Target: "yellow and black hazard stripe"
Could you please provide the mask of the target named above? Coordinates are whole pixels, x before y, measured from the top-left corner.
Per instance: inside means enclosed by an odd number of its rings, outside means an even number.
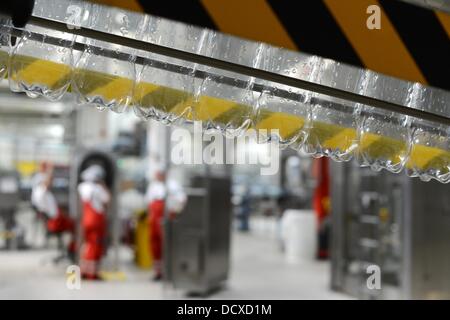
[[[383,7],[399,34],[429,84],[433,86],[440,86],[450,90],[450,81],[448,75],[448,70],[450,70],[450,39],[444,28],[438,17],[433,11],[424,9],[413,5],[406,5],[402,2],[381,0]],[[440,16],[445,20],[444,13]]]
[[[450,90],[450,81],[448,75],[450,67],[450,14],[431,10],[397,0],[309,0],[299,1],[294,5],[292,0],[192,0],[174,1],[133,0],[129,1],[111,0],[97,0],[97,2],[115,5],[217,30],[249,39],[264,42],[294,50],[298,50],[362,67],[402,79],[421,83]],[[368,15],[366,11],[369,5],[378,5],[381,10],[381,30],[369,30],[366,26]]]

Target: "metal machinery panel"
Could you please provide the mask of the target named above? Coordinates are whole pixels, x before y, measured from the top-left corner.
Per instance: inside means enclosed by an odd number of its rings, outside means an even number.
[[[229,178],[220,177],[193,177],[192,182],[192,189],[187,190],[188,199],[186,207],[180,215],[173,221],[168,220],[165,224],[165,248],[164,260],[166,271],[166,278],[177,288],[184,290],[188,293],[197,294],[206,294],[217,288],[227,280],[229,267],[230,234],[231,228],[231,195],[230,190],[231,186]]]
[[[0,170],[0,211],[7,210],[15,210],[20,200],[20,188],[19,173],[14,170]]]
[[[4,232],[0,233],[5,240],[5,244],[6,248],[11,248],[13,245],[12,239],[14,238],[12,234],[16,225],[15,216],[16,211],[20,201],[20,189],[19,172],[12,170],[0,170],[0,223],[4,226],[0,230]]]
[[[410,205],[408,213],[406,228],[404,240],[410,251],[404,264],[408,264],[405,282],[407,286],[406,298],[418,299],[437,298],[450,299],[450,209],[449,186],[442,186],[433,182],[429,184],[421,183],[417,181],[410,181],[407,201]]]
[[[396,298],[413,299],[446,298],[450,297],[450,232],[450,213],[449,186],[432,182],[428,183],[385,172],[374,173],[367,169],[358,169],[355,164],[332,164],[332,217],[333,221],[332,244],[332,289],[343,291],[360,298],[373,299],[385,299]],[[381,270],[382,290],[369,290],[365,284],[369,276],[366,269],[370,265],[378,265]]]

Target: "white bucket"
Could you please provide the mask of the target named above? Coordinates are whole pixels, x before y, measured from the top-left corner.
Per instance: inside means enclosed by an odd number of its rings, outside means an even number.
[[[315,217],[313,210],[295,210],[289,209],[284,212],[281,221],[281,235],[284,245],[286,260],[290,263],[294,263],[309,262],[315,260],[317,241],[317,237]]]

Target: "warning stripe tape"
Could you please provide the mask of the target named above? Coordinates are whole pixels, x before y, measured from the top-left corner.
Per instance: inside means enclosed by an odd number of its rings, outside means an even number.
[[[306,130],[309,139],[305,142],[325,149],[346,150],[355,144],[358,135],[355,129],[318,121],[314,121],[307,127],[305,118],[289,113],[272,111],[268,108],[262,108],[258,113],[258,117],[253,117],[253,107],[237,102],[203,95],[195,99],[191,93],[159,85],[155,83],[139,82],[132,91],[128,88],[135,86],[132,80],[89,70],[74,70],[74,74],[82,74],[87,84],[84,88],[87,95],[102,95],[103,99],[121,99],[120,94],[134,92],[133,103],[143,108],[153,107],[160,111],[173,113],[191,120],[212,121],[223,125],[231,123],[235,126],[239,126],[252,117],[254,129],[279,130],[280,139],[286,140]],[[52,89],[57,89],[56,84],[62,85],[70,76],[69,67],[63,64],[34,58],[26,56],[15,56],[12,75],[10,80],[39,85]],[[405,142],[381,135],[366,133],[359,143],[357,153],[363,154],[374,159],[384,159],[396,162],[405,155],[407,147]],[[434,147],[416,144],[412,148],[411,153],[406,167],[411,169],[426,170],[439,170],[443,173],[450,172],[450,151]],[[188,117],[184,113],[187,107],[192,109],[192,115]]]
[[[324,0],[327,7],[339,25],[366,67],[366,68],[407,80],[427,83],[419,68],[403,42],[378,1],[374,0],[343,1],[341,0]],[[381,9],[380,20],[382,28],[378,30],[371,30],[366,27],[367,16],[365,12],[370,5],[376,5]],[[395,68],[391,68],[394,64]]]
[[[441,24],[450,39],[450,15],[442,12],[435,12],[436,15]]]
[[[232,0],[186,0],[182,1],[168,0],[163,1],[143,0],[133,0],[134,10],[217,30],[237,36],[290,49],[297,50],[376,71],[384,74],[449,90],[450,86],[447,75],[447,58],[450,54],[450,47],[447,35],[450,35],[450,15],[411,4],[404,1],[384,0],[325,0],[301,1],[301,11],[296,10],[291,1],[271,0],[248,0],[244,1]],[[368,30],[366,23],[371,14],[367,14],[367,8],[375,4],[380,10],[380,29]],[[130,9],[129,1],[107,0],[93,0],[101,3]]]

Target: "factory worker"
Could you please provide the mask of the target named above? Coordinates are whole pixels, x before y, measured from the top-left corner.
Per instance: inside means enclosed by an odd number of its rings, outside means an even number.
[[[162,254],[163,232],[163,228],[162,224],[164,215],[165,207],[166,206],[169,217],[173,217],[182,210],[186,201],[186,196],[180,184],[173,180],[169,180],[166,187],[166,176],[164,170],[157,170],[154,180],[150,184],[147,190],[146,199],[148,206],[150,241],[150,248],[154,263],[154,280],[160,280],[162,277]]]
[[[50,189],[52,182],[52,169],[48,167],[47,163],[43,162],[41,165],[40,171],[35,175],[33,179],[33,183],[31,195],[31,202],[36,211],[43,215],[47,218],[55,218],[58,214],[58,208],[56,200],[53,194]]]
[[[317,183],[314,191],[313,202],[313,206],[316,216],[318,234],[318,238],[317,259],[328,259],[329,255],[330,218],[330,213],[331,209],[330,202],[330,180],[328,159],[324,157],[314,160],[313,173],[317,180]]]
[[[82,217],[83,239],[81,258],[81,268],[83,279],[100,280],[99,273],[98,274],[101,259],[104,253],[104,245],[106,230],[106,219],[107,207],[111,199],[110,192],[104,183],[105,173],[104,169],[98,165],[92,165],[83,171],[81,175],[82,182],[78,185],[78,190],[82,204]]]
[[[45,220],[47,229],[51,233],[74,232],[74,223],[72,219],[63,213],[58,206],[56,199],[51,189],[53,174],[53,167],[44,161],[41,165],[40,171],[34,176],[31,198],[31,202],[34,208]],[[75,249],[73,237],[69,245],[68,251],[71,257],[73,254]]]

